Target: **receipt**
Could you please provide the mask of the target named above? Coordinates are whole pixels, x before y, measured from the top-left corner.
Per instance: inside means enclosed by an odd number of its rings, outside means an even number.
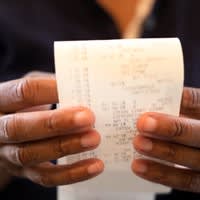
[[[124,194],[128,196],[135,192],[160,192],[169,191],[169,188],[149,182],[135,176],[131,171],[131,163],[133,159],[137,154],[132,145],[132,138],[137,134],[136,123],[138,116],[145,112],[154,111],[178,116],[179,112],[183,86],[183,58],[181,44],[177,38],[172,38],[168,39],[137,39],[82,41],[55,42],[55,60],[57,84],[58,84],[59,104],[60,107],[77,106],[86,106],[91,108],[95,114],[96,118],[95,127],[101,135],[102,141],[97,150],[66,157],[59,160],[59,164],[70,164],[83,159],[97,157],[103,160],[105,164],[105,170],[103,174],[91,180],[75,184],[71,186],[64,186],[59,189],[59,200],[66,199],[66,194],[68,199],[76,200],[81,199],[103,199],[104,195],[106,200],[111,196],[115,195],[114,199],[120,199],[125,198]]]

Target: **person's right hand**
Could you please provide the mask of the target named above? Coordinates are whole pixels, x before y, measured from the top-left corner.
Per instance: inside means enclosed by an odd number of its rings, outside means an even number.
[[[100,137],[96,130],[93,129],[95,119],[93,114],[89,109],[81,107],[71,107],[63,109],[40,111],[25,112],[25,110],[37,106],[57,103],[58,99],[57,95],[56,80],[52,77],[24,78],[3,83],[0,83],[0,111],[2,115],[0,118],[0,173],[8,173],[14,176],[26,178],[34,182],[47,187],[73,183],[85,180],[93,177],[99,174],[103,171],[103,162],[97,159],[89,159],[70,165],[55,165],[48,161],[57,159],[66,155],[82,152],[96,148],[100,141]]]

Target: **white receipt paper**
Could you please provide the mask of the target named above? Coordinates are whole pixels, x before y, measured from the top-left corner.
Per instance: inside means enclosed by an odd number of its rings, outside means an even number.
[[[97,150],[66,157],[59,160],[59,164],[70,164],[85,158],[97,157],[103,160],[105,164],[105,170],[103,174],[91,180],[69,186],[59,187],[59,196],[60,200],[69,199],[75,200],[82,199],[89,199],[90,195],[96,194],[96,198],[90,199],[101,199],[101,194],[117,194],[115,199],[126,199],[121,194],[130,194],[134,192],[160,192],[169,191],[169,188],[149,182],[135,176],[131,170],[131,163],[134,157],[137,155],[132,146],[132,138],[137,134],[136,123],[138,116],[145,112],[151,111],[164,113],[178,116],[179,112],[183,86],[183,57],[180,41],[176,38],[164,39],[135,39],[84,41],[55,42],[55,53],[56,75],[58,87],[60,108],[72,106],[86,106],[91,108],[96,116],[95,128],[100,132],[102,138],[102,142]]]

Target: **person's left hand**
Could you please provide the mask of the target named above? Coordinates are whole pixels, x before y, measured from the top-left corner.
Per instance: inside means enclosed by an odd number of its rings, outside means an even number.
[[[145,179],[171,187],[176,189],[194,192],[200,192],[200,89],[188,88],[184,88],[184,89],[181,107],[181,117],[176,117],[158,113],[146,113],[139,118],[137,125],[140,134],[133,139],[134,146],[137,151],[143,155],[155,158],[172,163],[172,165],[163,164],[143,158],[134,160],[132,166],[132,170],[139,176]],[[182,168],[178,165],[184,166]]]

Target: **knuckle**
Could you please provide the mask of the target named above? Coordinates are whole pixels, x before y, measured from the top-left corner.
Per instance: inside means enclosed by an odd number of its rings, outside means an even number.
[[[177,137],[185,135],[183,134],[185,133],[191,133],[192,131],[192,125],[191,127],[190,123],[187,122],[187,120],[179,118],[175,120],[174,121],[173,132],[172,130],[171,135],[173,137]]]
[[[48,133],[49,131],[50,135],[52,133],[59,133],[76,130],[77,128],[77,127],[74,120],[74,111],[69,111],[69,109],[61,109],[57,110],[49,111],[48,116],[44,119],[46,119],[44,122],[44,126]]]
[[[173,144],[168,144],[167,150],[165,156],[166,159],[170,160],[174,160],[175,157],[176,159],[177,155],[177,150]]]
[[[6,150],[8,154],[7,155],[7,159],[12,163],[15,165],[22,166],[21,161],[19,159],[19,147],[17,146],[11,145],[13,146],[7,146],[7,149]]]
[[[65,184],[71,184],[85,180],[86,180],[91,177],[90,176],[88,173],[87,166],[82,166],[76,167],[72,165],[71,166],[66,172],[65,175]]]
[[[189,108],[197,108],[195,107],[200,106],[200,90],[193,88],[189,88],[185,89],[185,90],[183,94],[183,103],[184,107]]]
[[[165,183],[167,179],[166,174],[167,173],[157,173],[152,176],[152,181],[158,183]]]
[[[72,169],[67,171],[65,176],[66,180],[66,184],[70,184],[76,182],[76,178],[77,179],[74,174],[73,170]]]
[[[66,144],[64,149],[63,144],[63,140],[62,142],[63,138],[57,138],[57,140],[54,145],[53,148],[54,151],[59,157],[64,155],[68,154],[69,148],[67,147],[71,144]]]
[[[37,181],[36,182],[42,186],[45,187],[54,187],[55,185],[56,184],[52,181],[54,180],[51,180],[50,176],[46,173],[41,173],[39,176]]]
[[[181,136],[183,132],[183,125],[181,120],[180,119],[176,119],[174,122],[174,129],[172,133],[173,138],[174,137],[179,136]]]
[[[192,192],[200,192],[200,176],[195,174],[196,175],[192,174],[188,174],[190,175],[185,176],[184,175],[185,179],[183,182],[184,186],[183,187],[188,190]]]
[[[155,182],[160,183],[166,182],[165,181],[166,178],[164,174],[162,176],[161,173],[159,176],[155,176],[151,179]]]
[[[37,89],[37,84],[33,83],[33,79],[29,78],[25,78],[21,79],[17,84],[16,89],[16,95],[18,99],[18,101],[22,103],[27,105],[28,106],[32,106],[34,104],[36,97],[35,89]]]
[[[19,101],[24,102],[22,101],[26,100],[26,95],[27,97],[26,93],[27,95],[27,90],[29,86],[28,80],[27,78],[25,79],[26,78],[22,79],[17,83],[16,90],[16,96],[18,97]]]
[[[2,117],[0,120],[0,128],[1,126],[0,132],[0,136],[2,141],[9,140],[10,136],[8,135],[10,135],[8,130],[9,124],[9,122],[8,117]]]
[[[56,112],[52,111],[48,118],[47,119],[46,121],[45,119],[45,127],[49,133],[58,131],[57,123],[56,120],[55,113]]]
[[[55,111],[50,111],[45,121],[43,122],[45,123],[44,125],[47,130],[47,132],[52,133],[60,133],[64,131],[68,131],[73,125],[73,117],[71,113],[67,112],[64,110],[53,110]]]
[[[28,165],[31,160],[33,160],[32,156],[33,155],[29,153],[25,147],[20,147],[18,150],[18,156],[17,158],[18,162],[21,166],[25,166]]]
[[[200,104],[200,93],[198,92],[199,91],[193,88],[191,90],[191,97],[192,95],[191,102],[191,107],[195,107]]]
[[[18,133],[17,129],[18,130],[19,121],[17,115],[12,115],[12,117],[10,117],[7,121],[7,131],[8,139],[11,141],[18,141],[19,137]]]
[[[17,114],[14,115],[6,116],[2,118],[1,117],[1,121],[0,123],[2,128],[1,129],[1,134],[2,140],[7,142],[11,141],[9,142],[14,142],[18,141],[19,138],[17,128],[18,130],[18,119]]]

